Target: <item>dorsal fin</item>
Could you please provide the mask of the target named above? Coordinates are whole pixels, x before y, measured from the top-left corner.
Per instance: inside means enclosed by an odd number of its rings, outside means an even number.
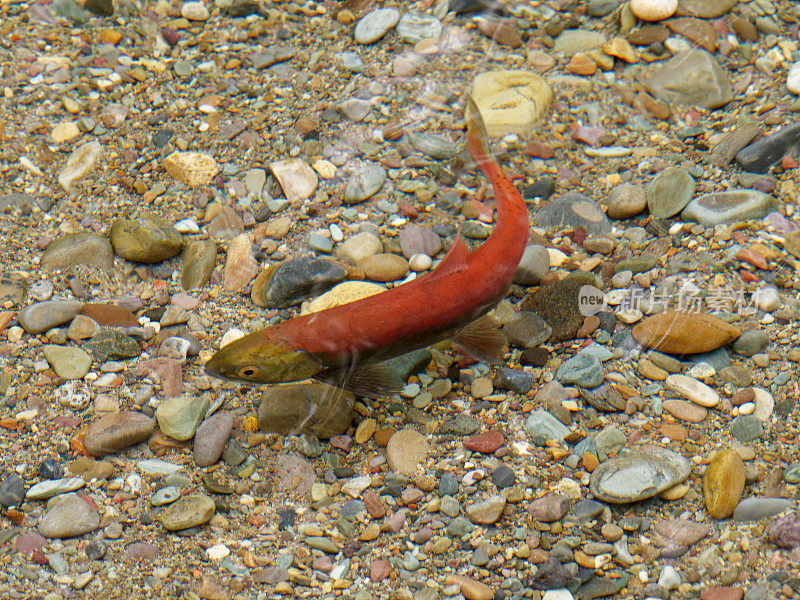
[[[470,251],[460,233],[460,228],[454,244],[439,264],[431,274],[432,275],[438,277],[461,271],[467,267],[467,258]]]

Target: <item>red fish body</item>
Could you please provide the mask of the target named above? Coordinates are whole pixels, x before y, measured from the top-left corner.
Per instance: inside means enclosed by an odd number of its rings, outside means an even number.
[[[496,224],[491,235],[471,253],[460,236],[447,255],[433,271],[410,282],[353,302],[291,319],[239,339],[221,349],[205,367],[209,373],[223,378],[250,383],[275,383],[313,377],[330,381],[332,372],[352,370],[426,346],[451,336],[489,311],[506,295],[528,239],[528,212],[521,195],[487,151],[477,110],[473,107],[467,143],[471,153],[493,185],[497,207]]]

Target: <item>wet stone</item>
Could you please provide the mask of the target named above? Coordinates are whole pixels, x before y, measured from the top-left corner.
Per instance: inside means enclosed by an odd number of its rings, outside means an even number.
[[[582,354],[569,359],[560,365],[556,371],[555,376],[562,384],[576,385],[583,388],[593,388],[598,386],[602,383],[604,376],[604,371],[602,363],[597,357],[592,355]]]
[[[107,270],[113,268],[113,254],[111,245],[107,239],[94,233],[88,232],[80,232],[60,237],[50,242],[42,255],[40,265],[45,271],[53,271],[79,265],[96,266]]]
[[[110,358],[115,359],[119,359],[134,358],[140,356],[141,350],[139,344],[135,339],[116,330],[112,329],[106,329],[101,331],[88,342],[84,346],[91,351],[94,361],[102,363]]]
[[[406,12],[399,20],[396,26],[396,32],[401,39],[407,42],[415,44],[424,39],[439,39],[443,29],[441,22],[433,16],[420,14],[412,12]]]
[[[220,412],[209,417],[202,422],[195,432],[193,449],[195,461],[198,466],[209,466],[217,462],[221,456],[232,430],[233,424],[233,415],[228,412]]]
[[[513,278],[513,282],[520,285],[537,285],[548,270],[550,266],[550,259],[546,248],[540,244],[527,245]]]
[[[747,443],[759,438],[764,434],[764,429],[762,421],[753,415],[739,415],[732,420],[729,429],[731,435],[739,441],[743,443]]]
[[[48,538],[67,538],[82,535],[100,528],[100,516],[94,506],[76,494],[70,493],[58,497],[41,517],[37,527],[39,533]]]
[[[154,429],[154,420],[141,413],[132,411],[122,411],[107,414],[90,425],[85,435],[84,445],[89,453],[95,456],[102,456],[115,453],[145,440],[151,435]]]
[[[616,219],[626,219],[634,216],[640,213],[647,207],[648,199],[644,187],[638,185],[628,184],[621,184],[614,187],[610,192],[606,201],[607,209],[607,216]]]
[[[574,230],[582,226],[589,235],[601,235],[609,233],[611,229],[610,222],[598,204],[586,196],[575,193],[570,193],[551,200],[542,208],[537,211],[534,220],[537,225],[547,228],[569,229]]]
[[[507,337],[510,344],[516,347],[523,348],[535,348],[549,339],[553,332],[552,328],[544,319],[534,312],[526,311],[521,311],[517,316],[503,325],[503,330]]]
[[[687,171],[679,167],[668,167],[659,173],[647,186],[647,199],[648,207],[653,218],[661,219],[674,216],[684,209],[691,199],[695,189],[695,181]]]
[[[386,171],[378,164],[370,162],[361,162],[354,168],[354,173],[347,182],[342,199],[347,204],[355,204],[363,201],[374,195],[383,185],[387,177]]]
[[[179,232],[169,223],[159,218],[152,216],[145,216],[135,219],[118,219],[112,225],[110,235],[111,243],[116,254],[125,259],[133,262],[152,263],[160,262],[171,258],[180,252],[183,246],[183,241]]]
[[[18,315],[19,324],[27,333],[36,334],[42,333],[52,328],[70,321],[83,308],[83,302],[72,300],[54,300],[52,301],[40,302],[29,306],[21,310]]]
[[[12,473],[4,476],[0,484],[0,506],[7,508],[14,506],[19,506],[25,497],[25,487],[23,482],[18,475]]]
[[[704,50],[696,48],[679,52],[672,58],[664,63],[658,63],[644,79],[645,86],[650,93],[657,98],[671,103],[697,105],[710,109],[718,108],[730,102],[733,97],[732,87],[728,75],[710,53]]]
[[[753,498],[746,498],[739,503],[734,509],[732,517],[735,522],[745,523],[746,522],[753,522],[772,517],[788,509],[792,506],[792,501],[786,498],[767,498],[755,497]]]
[[[594,470],[590,479],[590,489],[597,499],[616,504],[628,503],[652,497],[682,481],[688,476],[690,469],[688,461],[681,455],[671,451],[651,446],[647,451],[634,451],[623,456],[607,460]]]
[[[192,438],[209,407],[209,400],[207,396],[194,397],[188,396],[177,396],[163,400],[156,410],[156,415],[160,430],[165,434],[179,441],[184,441]]]
[[[533,386],[536,380],[533,374],[517,369],[502,366],[497,369],[493,381],[495,389],[509,390],[519,394],[527,394]]]
[[[731,190],[727,191],[714,192],[697,197],[688,204],[681,214],[681,218],[686,221],[695,221],[706,227],[713,227],[719,224],[730,224],[751,219],[761,218],[777,208],[777,202],[773,196],[754,190]]]
[[[204,524],[209,521],[215,512],[215,503],[211,498],[202,494],[192,494],[181,498],[177,501],[167,506],[159,516],[158,519],[165,528],[172,531],[184,529]]]
[[[547,411],[541,410],[533,410],[529,416],[525,425],[525,429],[533,439],[535,444],[536,438],[540,438],[544,441],[549,440],[562,440],[569,435],[570,431],[563,423]]]
[[[203,287],[209,280],[213,271],[216,262],[217,248],[215,242],[208,240],[192,240],[185,245],[182,255],[182,260],[183,268],[181,278],[182,287],[186,290],[190,290]]]
[[[800,124],[794,124],[782,128],[772,134],[765,136],[746,146],[737,153],[735,158],[738,164],[746,171],[754,173],[767,173],[771,167],[779,162],[784,155],[800,151]]]
[[[312,384],[294,384],[268,388],[263,394],[258,410],[258,421],[261,431],[278,433],[282,435],[297,435],[305,431],[313,434],[322,439],[327,439],[344,433],[349,427],[353,417],[354,397],[352,393],[321,383]]]
[[[272,308],[283,308],[302,301],[309,297],[316,296],[328,290],[347,276],[347,272],[343,266],[332,261],[310,257],[301,257],[282,264],[276,269],[266,284],[260,284],[257,278],[251,295],[253,300],[257,305]]]
[[[88,372],[91,365],[91,356],[79,348],[49,344],[44,346],[44,353],[45,357],[56,373],[61,377],[68,380],[73,380],[82,379]]]
[[[361,44],[367,44],[372,43],[378,40],[382,37],[397,24],[400,18],[400,12],[394,8],[386,8],[371,11],[361,18],[355,29],[354,34],[355,41]]]

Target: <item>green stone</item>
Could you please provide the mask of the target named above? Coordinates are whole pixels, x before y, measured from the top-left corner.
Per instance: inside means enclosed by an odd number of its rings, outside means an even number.
[[[156,415],[159,427],[163,433],[176,440],[183,441],[191,439],[208,410],[210,404],[208,396],[193,397],[189,396],[177,396],[163,401],[156,410]]]
[[[338,553],[340,549],[333,541],[326,537],[318,536],[312,536],[305,539],[306,544],[313,549],[319,550],[326,553],[333,554]]]
[[[209,280],[216,264],[217,248],[215,243],[210,240],[198,240],[191,241],[185,246],[182,256],[183,270],[181,278],[182,287],[186,290],[196,289],[205,285]]]
[[[158,519],[166,529],[173,531],[196,526],[208,522],[215,513],[215,504],[212,498],[202,494],[193,494],[182,497],[166,507],[163,512],[159,515]]]
[[[183,240],[181,235],[170,223],[149,214],[138,218],[128,219],[117,219],[112,225],[110,235],[111,243],[116,254],[125,259],[133,262],[150,263],[157,263],[172,258],[183,249]]]

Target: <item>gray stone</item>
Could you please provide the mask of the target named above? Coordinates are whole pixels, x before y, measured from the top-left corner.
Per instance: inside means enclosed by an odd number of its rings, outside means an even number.
[[[206,395],[197,397],[185,396],[178,396],[166,399],[156,408],[156,416],[160,430],[168,436],[180,441],[184,441],[192,438],[208,410],[210,403],[209,399]]]
[[[407,42],[414,44],[424,39],[439,39],[443,30],[443,26],[439,20],[432,16],[419,14],[414,12],[408,12],[403,14],[396,26],[396,31],[400,38]]]
[[[546,228],[569,229],[574,230],[581,226],[591,235],[601,235],[611,232],[610,222],[598,204],[583,194],[569,193],[549,201],[546,205],[538,210],[534,218],[535,223],[540,226]]]
[[[681,218],[685,221],[695,221],[707,227],[713,227],[719,224],[731,224],[751,219],[760,219],[770,212],[777,209],[777,202],[774,197],[756,190],[731,190],[729,191],[715,192],[703,195],[692,200],[681,213]]]
[[[203,421],[195,432],[193,450],[195,461],[198,466],[210,466],[217,462],[221,456],[232,431],[233,423],[233,414],[229,412],[221,412],[213,415]]]
[[[763,421],[752,415],[739,415],[732,420],[730,427],[730,434],[739,441],[743,443],[748,443],[762,436],[764,432]]]
[[[112,225],[110,235],[111,243],[116,254],[129,261],[145,263],[157,263],[171,258],[180,252],[183,247],[183,240],[181,235],[172,224],[152,215],[145,215],[139,218],[129,219],[117,219]]]
[[[448,136],[426,133],[417,133],[413,132],[407,134],[407,138],[412,147],[416,150],[437,160],[449,160],[459,153],[460,149]]]
[[[682,168],[673,166],[663,170],[646,186],[648,207],[653,218],[660,219],[671,217],[677,214],[684,209],[691,199],[695,189],[695,182],[691,175]]]
[[[536,244],[526,246],[522,257],[513,278],[513,283],[526,286],[537,285],[550,268],[550,259],[549,254],[544,246]]]
[[[400,18],[400,12],[395,8],[384,8],[371,11],[363,17],[359,21],[355,28],[354,35],[355,41],[361,44],[367,44],[372,43],[378,40],[382,37],[397,24]]]
[[[732,346],[733,351],[742,356],[749,357],[764,351],[768,345],[770,341],[768,333],[762,329],[754,329],[743,332],[733,343]]]
[[[596,499],[616,504],[630,503],[652,497],[682,481],[689,475],[691,468],[690,463],[680,454],[655,446],[649,446],[642,450],[630,452],[622,456],[604,461],[594,470],[590,478],[590,490]]]
[[[598,386],[603,382],[604,372],[602,361],[594,355],[586,354],[579,354],[561,364],[557,369],[554,376],[563,384],[573,384],[583,388],[593,388]]]
[[[671,103],[695,105],[710,109],[721,107],[732,100],[733,94],[729,76],[709,52],[698,48],[694,48],[680,52],[665,63],[659,64],[649,72],[644,81],[645,88],[657,98]]]
[[[546,441],[549,440],[561,441],[571,432],[568,428],[549,412],[540,409],[532,411],[525,423],[525,430],[534,438],[541,438]]]
[[[361,162],[354,169],[354,173],[347,182],[342,198],[346,204],[355,204],[364,201],[376,193],[383,185],[387,178],[387,174],[385,170],[381,165],[371,162]]]
[[[271,308],[284,308],[325,292],[346,278],[347,270],[341,265],[330,260],[316,258],[309,256],[290,260],[278,266],[268,281],[263,284],[257,279],[253,286],[251,297],[256,305]]]
[[[606,38],[601,32],[578,29],[566,29],[556,38],[554,49],[559,52],[571,56],[581,52],[587,52],[594,49],[599,48],[606,42]]]
[[[739,503],[734,510],[732,517],[733,521],[738,522],[753,522],[774,516],[790,508],[793,504],[792,500],[785,498],[746,498]]]
[[[76,494],[70,493],[58,497],[48,508],[39,521],[37,528],[40,534],[48,538],[65,538],[77,536],[96,530],[100,525],[100,516],[94,506]]]
[[[506,335],[510,344],[520,348],[533,348],[538,346],[548,340],[552,334],[552,328],[544,319],[534,312],[526,311],[520,311],[515,318],[504,324],[502,328]]]
[[[782,128],[776,132],[761,138],[741,149],[735,156],[737,163],[746,171],[754,173],[767,173],[772,166],[776,164],[787,154],[797,155],[800,151],[800,124],[793,124]]]
[[[182,256],[183,271],[181,277],[181,285],[186,291],[203,287],[209,280],[216,264],[217,248],[216,244],[210,240],[193,240],[188,242],[183,251]]]
[[[354,395],[350,392],[322,383],[294,384],[270,387],[263,394],[258,410],[258,423],[262,431],[278,433],[282,435],[298,435],[304,432],[312,433],[321,439],[327,439],[344,433],[349,427],[353,417]]]
[[[215,513],[215,504],[213,499],[208,496],[201,494],[193,494],[183,497],[166,507],[163,512],[159,515],[158,519],[166,529],[173,531],[197,526],[208,522]]]
[[[626,183],[615,186],[610,192],[606,201],[607,209],[607,216],[616,219],[626,219],[641,213],[647,205],[647,198],[644,186]]]
[[[28,333],[33,335],[42,333],[52,328],[70,321],[80,312],[85,303],[75,300],[53,300],[37,303],[26,307],[19,312],[18,319],[20,326]]]

